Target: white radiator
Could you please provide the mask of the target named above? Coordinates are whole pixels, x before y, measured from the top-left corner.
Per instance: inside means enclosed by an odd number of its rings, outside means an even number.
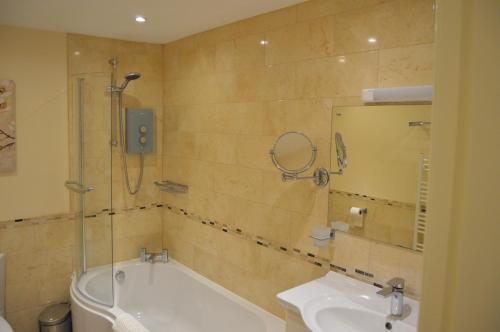
[[[429,188],[429,176],[430,164],[429,160],[422,155],[419,165],[419,177],[417,187],[416,214],[414,226],[413,241],[413,249],[422,252],[424,249],[424,239],[426,230],[427,218],[427,207]]]

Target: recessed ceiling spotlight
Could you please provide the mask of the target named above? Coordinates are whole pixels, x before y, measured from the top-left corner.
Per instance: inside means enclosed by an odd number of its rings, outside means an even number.
[[[368,42],[372,44],[376,43],[377,41],[378,40],[374,37],[370,37],[369,39],[368,37]]]
[[[261,40],[260,43],[260,45],[264,45],[262,46],[268,45],[269,41],[268,43],[268,40]]]
[[[145,17],[138,15],[140,16],[136,16],[135,19],[135,21],[139,23],[143,23],[147,21],[146,20]]]

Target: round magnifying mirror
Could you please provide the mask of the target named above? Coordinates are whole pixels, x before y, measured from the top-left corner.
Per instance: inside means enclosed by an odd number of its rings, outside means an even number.
[[[309,169],[315,161],[317,149],[306,135],[298,132],[287,132],[280,136],[276,141],[271,152],[271,157],[276,167],[285,173],[292,174],[299,174]]]

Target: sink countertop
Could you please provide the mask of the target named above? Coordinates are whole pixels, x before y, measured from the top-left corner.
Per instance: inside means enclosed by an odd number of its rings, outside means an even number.
[[[335,272],[328,272],[325,276],[283,292],[277,295],[278,300],[284,307],[300,314],[308,328],[315,332],[325,331],[325,324],[332,324],[327,321],[342,324],[350,331],[367,331],[366,326],[350,326],[348,315],[357,318],[352,320],[352,324],[357,325],[367,316],[367,324],[381,324],[380,329],[376,327],[369,328],[369,331],[388,331],[384,326],[389,321],[394,332],[403,331],[416,331],[418,321],[419,305],[417,301],[405,297],[404,302],[410,314],[402,320],[393,320],[388,317],[390,310],[391,297],[384,298],[376,294],[379,288]]]

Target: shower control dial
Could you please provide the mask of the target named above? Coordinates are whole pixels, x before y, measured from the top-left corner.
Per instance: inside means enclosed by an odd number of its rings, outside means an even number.
[[[147,127],[143,125],[144,126],[140,126],[139,131],[142,135],[143,134],[147,133]]]
[[[147,141],[147,140],[145,136],[141,136],[139,140],[140,144],[145,145]]]

